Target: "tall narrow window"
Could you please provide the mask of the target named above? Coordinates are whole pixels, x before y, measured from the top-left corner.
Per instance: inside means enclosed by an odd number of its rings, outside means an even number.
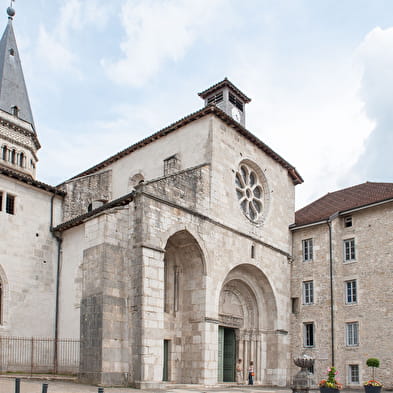
[[[15,197],[11,195],[7,194],[6,197],[6,213],[11,214],[13,215],[15,212]]]
[[[3,323],[3,292],[3,287],[1,279],[0,282],[0,325],[4,324]]]
[[[19,155],[18,165],[21,167],[24,167],[25,165],[25,156],[23,152],[22,151]]]
[[[3,194],[4,193],[0,192],[0,211],[2,211],[3,201]]]
[[[355,244],[355,239],[351,238],[353,239],[348,239],[344,240],[344,262],[353,261],[356,259]]]
[[[358,322],[349,322],[351,323],[346,323],[346,346],[357,346],[359,345],[358,332]]]
[[[348,380],[349,384],[358,384],[360,383],[359,370],[359,365],[355,364],[357,365],[349,365],[348,368]]]
[[[2,160],[7,160],[7,148],[6,146],[2,146],[1,156]]]
[[[314,323],[312,322],[307,322],[309,323],[304,323],[303,327],[304,329],[304,347],[314,347]]]
[[[311,261],[313,258],[313,239],[306,239],[302,241],[303,251],[303,261]]]
[[[313,304],[313,281],[306,281],[304,282],[303,283],[303,303],[304,305],[308,305]]]
[[[357,281],[355,280],[349,280],[351,281],[346,281],[345,285],[346,297],[346,303],[349,304],[356,304],[357,302]]]

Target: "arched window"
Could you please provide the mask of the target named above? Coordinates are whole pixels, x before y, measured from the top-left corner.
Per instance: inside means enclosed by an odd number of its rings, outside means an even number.
[[[16,162],[16,152],[14,148],[11,152],[10,157],[10,162],[13,164],[17,163]]]
[[[7,146],[3,145],[5,146],[2,146],[1,156],[2,160],[7,160]]]
[[[19,162],[18,163],[20,167],[24,167],[25,165],[25,156],[23,152],[22,151],[19,155],[19,160],[18,160]]]
[[[3,289],[3,284],[0,277],[0,325],[4,324],[3,323],[3,300],[4,296]]]

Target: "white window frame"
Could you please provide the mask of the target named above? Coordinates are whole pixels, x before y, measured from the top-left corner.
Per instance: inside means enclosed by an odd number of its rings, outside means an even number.
[[[311,280],[309,281],[304,281],[302,286],[303,292],[303,304],[306,305],[312,305],[314,302],[314,290],[313,281]]]
[[[350,347],[354,347],[359,346],[359,323],[357,322],[347,322],[345,327],[346,333],[345,332],[346,342],[346,346]]]
[[[348,366],[348,384],[353,384],[351,385],[358,384],[356,385],[360,384],[360,374],[359,365],[357,364],[351,364],[349,365]]]
[[[349,238],[351,239],[347,239],[343,240],[343,256],[344,262],[351,262],[356,260],[356,247],[355,238]]]
[[[315,347],[315,327],[314,322],[306,322],[304,323],[303,324],[303,346],[309,348]],[[310,329],[308,328],[311,328],[311,336],[310,333]]]
[[[345,303],[348,304],[357,304],[358,302],[358,291],[357,280],[355,279],[353,280],[349,280],[345,282]]]
[[[307,239],[302,240],[302,249],[303,261],[305,262],[314,260],[313,259],[313,239],[311,238]]]

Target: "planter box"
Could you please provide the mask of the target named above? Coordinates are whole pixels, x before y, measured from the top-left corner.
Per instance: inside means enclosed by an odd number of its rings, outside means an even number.
[[[339,393],[339,389],[332,388],[326,387],[319,387],[320,393]]]
[[[365,393],[380,393],[382,388],[381,386],[364,386]]]

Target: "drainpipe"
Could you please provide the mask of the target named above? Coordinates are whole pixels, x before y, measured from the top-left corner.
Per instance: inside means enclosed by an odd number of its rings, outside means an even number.
[[[332,366],[336,365],[335,364],[335,360],[334,343],[335,339],[334,332],[334,302],[333,279],[333,255],[332,232],[332,222],[333,216],[330,216],[327,222],[329,229],[329,257],[330,263],[329,261],[330,269],[330,308],[331,330],[331,348]]]
[[[56,283],[55,306],[55,316],[54,339],[54,354],[53,358],[54,368],[54,373],[57,374],[58,370],[58,344],[59,310],[59,294],[60,272],[61,254],[62,240],[61,235],[53,230],[54,200],[55,194],[52,195],[51,202],[50,230],[52,234],[56,239],[57,243],[57,260]]]

